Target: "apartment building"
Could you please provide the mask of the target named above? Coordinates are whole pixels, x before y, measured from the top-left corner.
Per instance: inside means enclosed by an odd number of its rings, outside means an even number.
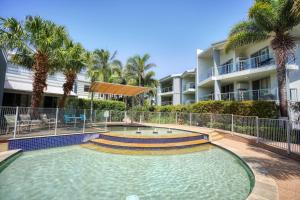
[[[197,101],[206,100],[278,100],[278,88],[276,70],[276,62],[272,48],[270,46],[270,40],[266,40],[255,44],[246,46],[229,52],[225,52],[224,47],[226,41],[222,41],[211,45],[212,46],[205,50],[197,50]],[[297,46],[295,50],[295,56],[288,59],[287,63],[288,75],[288,81],[287,85],[288,89],[288,99],[292,101],[300,101],[300,72],[299,68],[300,62],[300,26],[298,26],[290,33],[296,37]]]
[[[190,104],[195,102],[196,93],[195,88],[195,81],[196,69],[192,69],[184,72],[180,74],[175,74],[164,77],[159,80],[159,85],[157,91],[157,105],[171,105],[186,104]]]
[[[0,86],[2,90],[0,90],[0,97],[2,100],[1,106],[23,106],[25,107],[30,106],[31,102],[32,86],[32,71],[21,66],[17,66],[9,62],[8,63],[9,57],[4,51],[0,50],[0,67],[3,72],[0,76]],[[65,81],[64,75],[61,73],[56,73],[48,76],[47,85],[42,102],[42,107],[57,107],[59,98],[63,95],[63,91],[62,86]],[[76,82],[70,95],[75,96],[82,98],[89,98],[89,93],[90,79],[86,76],[86,72],[84,69],[78,76]],[[101,96],[96,96],[96,98],[101,98]]]

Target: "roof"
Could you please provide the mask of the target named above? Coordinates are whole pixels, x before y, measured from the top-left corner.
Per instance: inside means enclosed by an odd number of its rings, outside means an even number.
[[[135,96],[140,94],[145,93],[150,91],[150,88],[146,87],[135,86],[118,84],[103,82],[95,82],[91,84],[90,88],[90,92],[95,92],[103,94],[110,94],[128,96]]]
[[[181,73],[179,74],[172,74],[164,77],[158,80],[161,81],[159,82],[164,81],[175,77],[179,77],[183,74]]]

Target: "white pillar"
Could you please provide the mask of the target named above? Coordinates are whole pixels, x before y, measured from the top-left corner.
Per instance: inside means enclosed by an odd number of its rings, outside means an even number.
[[[216,77],[219,75],[218,71],[218,67],[220,64],[220,50],[214,49],[213,50],[213,55],[214,69],[214,73]],[[214,99],[217,100],[221,100],[220,96],[221,90],[221,85],[220,81],[216,80],[214,82]]]

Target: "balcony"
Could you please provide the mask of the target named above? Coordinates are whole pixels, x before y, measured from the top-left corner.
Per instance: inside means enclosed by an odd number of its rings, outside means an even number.
[[[161,104],[163,106],[168,105],[172,105],[174,103],[171,101],[162,101]]]
[[[250,100],[267,100],[271,101],[278,100],[277,89],[261,89],[259,90],[250,90],[240,91],[234,92],[222,93],[218,95],[218,99],[223,100],[230,100],[228,101],[235,100],[239,101]]]
[[[202,72],[200,72],[199,81],[200,82],[205,80],[213,76],[214,73],[213,72],[214,67],[211,67],[206,70]]]
[[[173,91],[173,87],[171,86],[169,87],[165,87],[161,89],[161,93],[168,93]]]
[[[183,103],[186,104],[191,104],[195,103],[195,100],[187,100]]]
[[[21,76],[31,77],[32,75],[32,70],[26,68],[21,66],[9,64],[8,63],[7,72],[9,74]],[[56,81],[64,82],[65,80],[64,76],[60,73],[57,73],[53,74],[49,74],[48,76],[48,80],[58,82]]]
[[[188,82],[190,83],[186,83],[183,87],[183,92],[186,93],[194,93],[195,91],[195,83],[193,82]]]

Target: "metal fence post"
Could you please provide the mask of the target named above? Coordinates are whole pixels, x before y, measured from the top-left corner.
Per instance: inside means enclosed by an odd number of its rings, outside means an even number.
[[[139,118],[139,122],[141,125],[142,121],[142,117],[140,112]]]
[[[55,125],[55,135],[57,135],[57,128],[58,116],[59,108],[56,108],[56,112]]]
[[[111,123],[112,117],[111,118],[112,113],[111,110],[109,110],[109,115],[110,121]]]
[[[86,117],[86,110],[84,109],[83,122],[83,133],[85,133]]]
[[[190,116],[190,121],[189,119],[190,123],[190,127],[192,124],[192,114],[191,112],[189,118]]]
[[[235,115],[231,114],[231,132],[233,136],[234,128],[234,116]]]
[[[259,143],[259,119],[260,118],[256,117],[256,137],[257,135],[256,143]]]
[[[213,126],[212,124],[213,122],[212,123],[213,119],[213,114],[211,112],[210,117],[210,128],[214,127]]]
[[[286,123],[287,131],[287,153],[290,154],[291,150],[291,139],[290,141],[291,137],[290,138],[291,134],[290,127],[290,123],[287,119]]]
[[[13,138],[16,138],[17,127],[18,123],[18,113],[19,107],[16,107],[15,121],[14,128],[14,133]]]
[[[176,111],[175,116],[176,119],[175,120],[176,126],[178,123],[178,113]]]
[[[161,112],[159,112],[159,125],[161,122]]]
[[[127,124],[127,111],[124,111],[124,114],[125,124]]]

